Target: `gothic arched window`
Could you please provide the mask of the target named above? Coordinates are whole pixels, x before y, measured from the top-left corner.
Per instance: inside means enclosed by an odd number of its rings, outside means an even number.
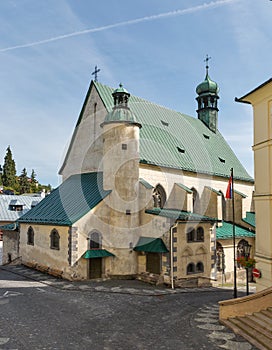
[[[31,226],[28,228],[27,235],[27,244],[30,245],[34,245],[34,231],[32,227]]]
[[[59,250],[60,248],[60,237],[58,231],[55,229],[54,228],[51,232],[50,237],[50,247],[51,249],[55,249]]]
[[[163,187],[159,184],[158,184],[153,191],[153,195],[154,207],[160,208],[164,208],[163,207],[166,201],[166,193]]]
[[[223,271],[224,274],[225,266],[225,256],[223,247],[220,242],[217,241],[216,244],[216,263],[217,271]]]
[[[245,239],[241,239],[243,240],[240,240],[237,246],[237,259],[243,257],[245,257],[245,249],[244,247],[249,245],[248,241],[245,240]],[[238,265],[236,266],[241,267],[239,263],[236,264]]]
[[[197,212],[198,211],[199,203],[199,195],[197,191],[193,186],[191,189],[193,193],[193,212]]]

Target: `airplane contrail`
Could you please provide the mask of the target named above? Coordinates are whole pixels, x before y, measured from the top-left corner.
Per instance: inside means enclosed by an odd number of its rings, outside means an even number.
[[[128,25],[137,24],[143,22],[151,21],[160,19],[168,17],[178,16],[203,10],[228,4],[229,3],[237,1],[238,0],[216,0],[218,1],[213,1],[196,6],[185,9],[182,9],[154,15],[139,18],[125,21],[99,27],[77,31],[70,33],[61,35],[46,39],[29,43],[13,46],[8,47],[0,49],[0,52],[4,52],[18,49],[23,48],[31,47],[68,38],[71,37],[102,31],[110,29]]]

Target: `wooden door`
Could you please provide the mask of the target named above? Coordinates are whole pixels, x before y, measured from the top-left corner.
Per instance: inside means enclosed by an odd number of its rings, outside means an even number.
[[[102,258],[91,258],[93,259],[89,259],[89,279],[94,279],[103,277],[102,276]]]

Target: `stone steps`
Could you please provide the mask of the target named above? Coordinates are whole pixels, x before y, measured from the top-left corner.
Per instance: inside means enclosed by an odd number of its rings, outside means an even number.
[[[261,350],[272,350],[272,307],[268,309],[248,315],[241,317],[229,318],[228,320],[224,320],[224,324],[230,328],[237,334],[243,337],[252,344],[256,347]]]

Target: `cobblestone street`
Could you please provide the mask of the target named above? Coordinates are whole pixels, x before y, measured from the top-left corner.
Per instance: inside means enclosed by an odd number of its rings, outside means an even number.
[[[105,281],[101,282],[87,281],[78,283],[61,280],[21,266],[1,266],[0,271],[0,320],[1,324],[0,335],[0,349],[10,350],[21,349],[102,349],[106,350],[125,349],[183,349],[187,350],[200,349],[239,349],[244,350],[255,349],[250,344],[231,332],[218,322],[218,301],[232,297],[232,291],[227,289],[207,288],[173,290],[163,287],[159,288],[136,281]]]

